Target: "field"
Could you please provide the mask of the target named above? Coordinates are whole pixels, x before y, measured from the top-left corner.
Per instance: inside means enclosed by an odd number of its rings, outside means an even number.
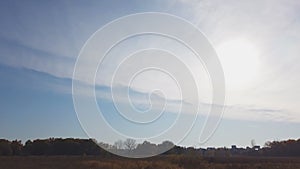
[[[300,158],[276,158],[242,157],[220,158],[204,158],[192,156],[187,156],[171,155],[169,156],[161,156],[145,159],[130,159],[114,157],[105,157],[107,158],[92,156],[20,156],[0,157],[0,169],[300,169]]]

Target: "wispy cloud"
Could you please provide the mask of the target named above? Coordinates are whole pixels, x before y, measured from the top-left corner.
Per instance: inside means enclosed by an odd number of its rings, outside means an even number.
[[[238,1],[230,0],[225,2],[221,0],[196,0],[190,1],[181,0],[164,2],[162,8],[159,2],[154,3],[153,9],[158,9],[164,12],[169,12],[184,17],[198,26],[216,47],[226,41],[236,37],[243,37],[251,39],[259,48],[261,52],[260,60],[262,67],[256,80],[250,87],[242,91],[232,92],[227,92],[227,105],[224,117],[229,118],[284,121],[299,121],[300,117],[298,113],[300,103],[298,98],[300,81],[298,74],[300,67],[296,64],[300,62],[299,52],[300,40],[300,24],[299,16],[300,2],[296,0],[283,1],[279,0],[269,1],[270,0]],[[51,4],[41,4],[40,9],[30,5],[25,6],[17,3],[2,4],[10,7],[0,11],[1,26],[0,31],[0,63],[14,67],[33,71],[32,73],[44,73],[54,79],[61,79],[67,81],[67,85],[58,81],[44,82],[61,93],[71,93],[70,85],[75,62],[81,47],[90,35],[105,23],[122,15],[132,13],[126,9],[113,14],[108,7],[113,4],[95,5],[90,8],[78,8],[77,4],[70,2],[57,5],[47,2]],[[133,97],[141,108],[147,108],[149,92],[145,90],[137,90],[133,89]],[[108,99],[110,88],[106,80],[99,81],[96,88],[100,97]],[[210,105],[208,97],[201,102],[203,112],[208,112]],[[181,51],[184,59],[191,64],[195,72],[200,72],[196,65]],[[114,70],[112,65],[107,64],[105,73],[110,73]],[[170,103],[177,105],[182,99],[167,99]],[[142,40],[138,41],[145,46],[151,46],[155,41],[146,43]],[[128,90],[127,86],[122,83],[118,90]],[[163,47],[181,49],[167,43]],[[156,101],[163,99],[158,95],[154,95]],[[127,98],[124,96],[118,96],[120,101]],[[197,79],[204,76],[200,73],[196,75]],[[129,47],[126,52],[130,53]],[[246,105],[257,105],[252,107]]]
[[[0,51],[1,49],[0,56],[1,60],[0,63],[15,67],[22,67],[35,70],[53,75],[57,77],[72,77],[72,71],[75,60],[70,58],[59,55],[56,55],[50,52],[45,51],[38,49],[33,48],[19,42],[13,40],[0,37]]]
[[[240,119],[254,121],[268,121],[283,122],[287,121],[288,122],[300,122],[300,121],[299,117],[288,109],[281,109],[266,107],[262,107],[258,105],[232,105],[230,106],[225,106],[225,112],[224,117],[230,119]]]
[[[30,69],[24,68],[19,68],[16,70],[12,68],[0,66],[2,67],[1,72],[5,74],[0,76],[14,76],[14,82],[21,86],[23,83],[23,89],[27,91],[27,88],[38,90],[51,90],[52,92],[56,92],[71,95],[71,88],[72,78],[63,78],[54,76],[50,74]],[[230,119],[257,121],[294,122],[300,122],[300,120],[296,113],[288,109],[284,109],[281,107],[273,108],[276,106],[266,106],[243,104],[237,105],[229,105],[225,106],[225,112],[223,118]],[[159,95],[154,94],[154,97],[149,101],[149,93],[144,91],[140,91],[136,89],[128,88],[128,86],[116,86],[115,90],[118,90],[117,94],[116,104],[128,103],[128,98],[127,91],[130,90],[130,99],[138,109],[143,110],[149,108],[150,101],[152,102],[153,108],[157,110],[161,104],[157,104],[165,101],[169,105],[165,111],[172,112],[178,112],[181,103],[190,106],[195,106],[187,102],[179,100],[170,100],[163,98]],[[104,85],[96,85],[96,96],[99,101],[104,100],[109,103],[113,103],[111,95],[111,87]],[[210,103],[200,102],[200,114],[204,116],[208,115],[209,110],[212,105]],[[94,97],[92,96],[85,96],[86,93],[84,89],[81,94],[85,97]],[[85,85],[90,89],[93,87],[89,84],[83,84],[81,85]],[[29,78],[32,83],[24,84]],[[188,114],[192,112],[182,112]],[[8,69],[10,70],[8,74]]]

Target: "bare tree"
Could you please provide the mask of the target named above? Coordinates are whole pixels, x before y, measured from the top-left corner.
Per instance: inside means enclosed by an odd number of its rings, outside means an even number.
[[[119,150],[122,149],[123,149],[124,144],[122,140],[119,140],[114,143],[114,147]]]
[[[126,149],[130,150],[130,151],[136,148],[136,140],[132,139],[129,139],[129,138],[125,140],[123,144],[124,144],[125,148]]]

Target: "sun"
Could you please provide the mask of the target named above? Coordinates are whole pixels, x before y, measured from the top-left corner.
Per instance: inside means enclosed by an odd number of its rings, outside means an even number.
[[[228,89],[242,89],[247,87],[254,83],[258,75],[259,67],[259,51],[255,45],[255,44],[248,40],[240,38],[241,39],[235,39],[227,41],[218,46],[216,49],[222,65],[224,71],[225,77],[226,85]]]

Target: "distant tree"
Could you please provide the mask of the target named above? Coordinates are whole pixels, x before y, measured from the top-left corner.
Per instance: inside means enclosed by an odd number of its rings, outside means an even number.
[[[123,149],[124,145],[123,141],[121,140],[119,140],[115,142],[114,145],[115,148],[120,150]]]
[[[171,149],[173,146],[174,148],[174,143],[170,141],[163,141],[162,143],[158,145],[158,148],[163,151],[165,151]]]
[[[124,143],[124,148],[130,151],[136,148],[136,140],[132,139],[129,139],[129,138],[125,140]]]
[[[82,148],[84,153],[82,154],[91,155],[99,155],[103,154],[104,150],[97,145],[96,143],[97,143],[96,141],[92,139],[87,139],[89,140],[83,140],[81,143],[81,148]]]
[[[32,147],[32,141],[31,140],[27,140],[25,143],[25,145],[23,147],[23,152],[21,152],[25,155],[31,155]]]
[[[273,156],[300,156],[300,139],[296,140],[292,140],[280,141],[266,142],[265,144],[265,148],[262,150],[264,155]]]
[[[21,155],[22,154],[23,146],[21,142],[21,140],[15,140],[11,142],[11,148],[13,152],[13,155]]]
[[[8,156],[13,155],[13,150],[11,149],[11,145],[10,141],[2,139],[0,139],[0,156]]]
[[[135,152],[140,155],[153,155],[157,154],[158,150],[157,152],[158,148],[157,145],[149,142],[150,141],[145,141],[141,144],[138,144],[136,147]]]
[[[34,140],[31,144],[30,149],[31,155],[47,155],[47,154],[49,151],[49,144],[48,140],[44,140],[38,139],[36,140]]]
[[[48,154],[53,155],[83,155],[84,153],[84,151],[81,144],[82,140],[70,138],[66,138],[68,139],[57,139],[51,140],[49,141],[50,145],[49,147]]]
[[[79,139],[69,138],[65,139],[59,138],[50,138],[46,139],[28,140],[23,146],[20,140],[9,141],[4,139],[0,139],[0,156],[17,155],[98,155],[106,157],[110,157],[113,155],[103,149],[113,150],[119,153],[125,153],[129,152],[138,155],[160,154],[161,153],[165,154],[192,155],[205,155],[211,151],[218,156],[229,156],[229,153],[234,153],[235,155],[256,156],[296,156],[300,157],[300,139],[296,140],[274,141],[265,143],[265,147],[261,149],[255,149],[248,147],[246,149],[242,148],[234,148],[234,151],[226,148],[212,149],[196,149],[192,146],[187,148],[174,145],[171,141],[165,141],[162,143],[157,145],[145,140],[142,144],[137,144],[135,140],[131,139],[127,139],[124,141],[118,140],[113,145],[102,142],[98,143],[94,140],[90,139]],[[255,145],[253,141],[251,145]],[[98,145],[102,147],[101,149]]]

